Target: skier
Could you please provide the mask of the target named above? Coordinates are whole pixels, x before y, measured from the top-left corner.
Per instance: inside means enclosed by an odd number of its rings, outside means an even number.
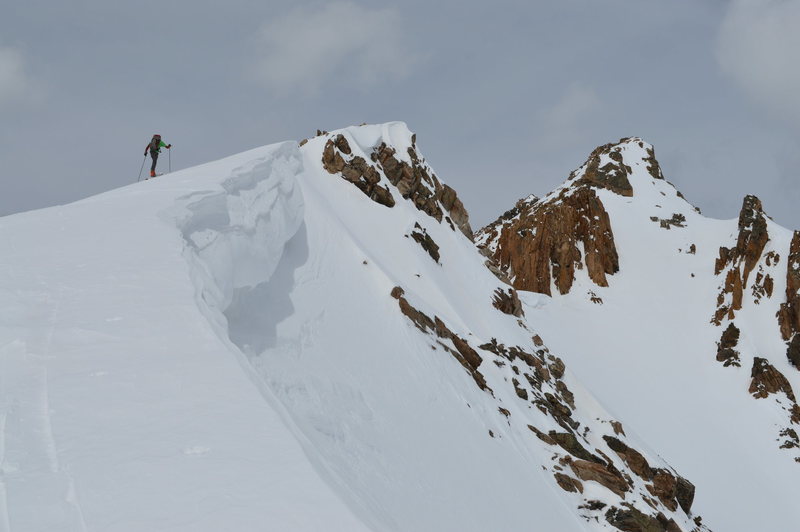
[[[144,155],[146,157],[149,151],[152,158],[152,162],[150,174],[150,177],[155,177],[156,175],[155,170],[159,153],[161,147],[166,147],[167,149],[171,149],[171,144],[166,144],[161,140],[161,136],[158,134],[154,134],[151,140],[148,144],[145,149]]]

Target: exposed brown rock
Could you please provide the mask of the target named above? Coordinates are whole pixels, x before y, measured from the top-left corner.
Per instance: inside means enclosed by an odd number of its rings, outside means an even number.
[[[528,393],[526,389],[522,388],[519,381],[515,378],[513,378],[512,381],[515,391],[518,397],[522,399],[527,401],[529,397],[528,398]]]
[[[780,445],[780,448],[785,449],[797,448],[800,447],[800,440],[796,431],[790,428],[786,428],[780,432],[779,437],[786,438],[784,442]]]
[[[623,196],[633,196],[633,189],[627,177],[631,173],[631,169],[624,164],[620,144],[629,139],[621,139],[619,144],[606,144],[595,149],[590,155],[585,165],[585,171],[582,180],[596,187],[605,188]],[[607,156],[608,160],[604,160],[603,156]]]
[[[625,436],[625,433],[622,424],[618,421],[610,421],[610,423],[616,435],[621,435]]]
[[[544,442],[550,445],[557,445],[556,441],[548,435],[531,425],[527,425],[530,430],[535,433],[538,438]]]
[[[677,479],[668,471],[664,469],[654,469],[654,474],[652,480],[652,485],[648,485],[647,489],[654,495],[671,511],[675,511],[678,507],[677,496]]]
[[[798,369],[800,369],[800,334],[796,333],[795,334],[790,342],[789,342],[787,350],[787,357],[789,361],[792,365]]]
[[[597,463],[603,464],[602,460],[585,449],[579,442],[574,434],[566,432],[564,433],[558,433],[554,431],[550,431],[549,436],[558,445],[575,457],[580,459]]]
[[[653,178],[663,180],[664,177],[659,164],[655,157],[654,148],[647,148],[648,157],[643,159],[648,163],[647,169]]]
[[[396,186],[402,197],[411,201],[418,209],[441,222],[445,211],[449,212],[449,218],[465,236],[472,240],[473,234],[470,226],[468,213],[454,190],[450,187],[442,184],[418,154],[415,146],[408,148],[408,154],[412,163],[400,160],[394,148],[383,143],[375,148],[371,158],[376,163],[392,184]]]
[[[412,321],[417,328],[426,333],[435,331],[435,326],[433,320],[425,314],[412,306],[403,296],[397,297],[401,312]],[[392,294],[394,298],[395,292],[393,289]]]
[[[582,483],[578,480],[562,473],[557,472],[554,474],[557,484],[563,489],[568,492],[576,492],[583,493],[583,487]]]
[[[735,247],[731,249],[721,246],[719,256],[715,264],[715,274],[720,274],[727,268],[724,286],[717,299],[717,309],[712,321],[719,326],[724,318],[734,319],[736,311],[741,309],[743,297],[743,290],[748,284],[749,276],[761,258],[764,249],[769,238],[766,219],[760,200],[754,196],[749,195],[744,198],[738,224],[739,233]],[[727,293],[732,297],[729,305],[725,303]]]
[[[630,447],[617,438],[605,435],[603,438],[611,449],[616,452],[636,475],[645,480],[651,480],[654,473],[644,456],[636,450]]]
[[[499,288],[495,290],[492,303],[494,307],[504,313],[518,317],[524,316],[524,312],[516,290],[512,288],[505,289]]]
[[[380,175],[374,167],[367,163],[365,159],[359,156],[351,157],[352,151],[345,137],[341,133],[334,138],[327,141],[323,150],[322,159],[323,166],[330,174],[340,174],[342,178],[352,183],[371,199],[377,203],[392,208],[395,203],[390,191],[384,186],[380,186]],[[350,160],[344,159],[343,154]]]
[[[589,500],[583,505],[579,506],[579,509],[585,509],[593,511],[601,510],[607,506],[607,504],[597,500]]]
[[[555,283],[557,290],[563,294],[568,293],[574,280],[574,271],[585,266],[591,279],[599,286],[608,286],[606,275],[616,273],[619,268],[618,257],[608,214],[592,187],[575,188],[573,193],[548,203],[528,204],[524,213],[503,227],[498,236],[493,257],[502,270],[508,272],[514,288],[551,295],[551,282]],[[579,243],[585,251],[585,257],[581,254]]]
[[[390,293],[390,294],[393,298],[398,299],[402,296],[404,295],[404,291],[401,287],[397,286],[395,286]]]
[[[339,152],[334,149],[335,145],[334,140],[328,140],[323,150],[322,160],[323,166],[329,173],[333,174],[341,172],[344,169],[345,163],[344,159]]]
[[[561,380],[556,380],[555,385],[556,390],[564,401],[574,410],[575,408],[574,394],[570,391],[565,383]]]
[[[624,510],[613,506],[606,512],[605,517],[607,522],[619,530],[626,532],[681,532],[681,530],[675,521],[671,519],[667,519],[663,514],[659,513],[654,516],[647,515],[629,504],[623,502]]]
[[[679,476],[677,477],[676,498],[679,505],[685,513],[689,514],[695,495],[695,486],[685,478]]]
[[[651,221],[659,223],[660,227],[668,230],[672,227],[684,228],[686,219],[684,215],[679,213],[673,213],[672,217],[667,219],[661,219],[656,216],[650,216]]]
[[[796,402],[792,387],[784,375],[773,366],[765,358],[755,357],[751,373],[752,380],[748,391],[756,398],[765,398],[774,393],[783,392],[792,402]]]
[[[415,223],[415,230],[411,231],[411,236],[431,257],[435,262],[439,263],[440,254],[439,251],[439,247],[425,229],[421,227],[418,223]]]
[[[787,351],[787,357],[796,368],[800,369],[800,231],[795,231],[790,246],[789,255],[787,259],[787,272],[786,301],[782,303],[777,316],[782,336],[789,343]]]
[[[565,365],[561,359],[557,357],[552,357],[552,360],[549,366],[550,371],[556,379],[560,379],[563,377],[565,370]]]
[[[605,465],[598,463],[585,460],[575,460],[570,463],[570,466],[578,478],[585,481],[594,481],[604,486],[620,497],[624,497],[624,493],[628,491],[628,485],[624,478],[617,474],[611,472]]]
[[[401,312],[411,320],[419,330],[429,334],[435,334],[440,338],[449,339],[455,348],[454,350],[440,343],[443,348],[461,363],[463,367],[467,370],[481,389],[485,391],[492,392],[486,383],[485,378],[478,369],[482,362],[482,357],[470,346],[468,342],[451,331],[439,317],[431,318],[411,305],[403,295],[403,290],[399,287],[394,287],[391,292],[391,296],[398,300]]]
[[[739,352],[733,348],[737,346],[740,334],[740,330],[731,322],[724,331],[718,344],[718,348],[716,360],[722,362],[725,367],[732,365],[738,367],[740,366]]]

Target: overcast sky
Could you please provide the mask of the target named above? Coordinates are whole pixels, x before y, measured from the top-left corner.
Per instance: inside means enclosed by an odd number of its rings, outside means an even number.
[[[119,2],[104,0],[25,0],[0,17],[0,175],[3,181],[0,215],[71,201],[136,181],[146,143],[156,131],[173,144],[172,169],[184,168],[265,144],[310,136],[319,128],[329,130],[365,122],[405,121],[418,135],[418,145],[439,176],[458,190],[478,228],[530,193],[542,195],[561,183],[595,146],[627,136],[640,136],[653,143],[665,174],[705,214],[718,218],[736,218],[744,194],[757,194],[776,222],[800,229],[800,67],[800,0],[692,0],[424,1],[186,0]],[[159,169],[166,170],[166,152]]]

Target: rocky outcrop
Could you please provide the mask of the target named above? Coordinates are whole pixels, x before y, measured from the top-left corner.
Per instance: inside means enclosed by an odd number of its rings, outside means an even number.
[[[632,472],[648,483],[646,487],[649,492],[656,497],[669,509],[673,511],[679,506],[688,514],[691,508],[694,499],[695,487],[691,482],[677,475],[673,475],[669,470],[661,468],[652,468],[644,456],[638,451],[632,448],[617,438],[607,435],[603,437],[609,447],[622,459]]]
[[[800,369],[800,231],[794,231],[790,246],[789,253],[787,258],[786,301],[782,303],[778,314],[778,318],[781,334],[784,340],[788,342],[787,347],[787,358],[796,368]]]
[[[791,402],[796,402],[792,387],[784,375],[773,366],[765,358],[755,357],[753,362],[753,366],[751,372],[751,383],[748,391],[756,398],[765,398],[772,394],[783,392]]]
[[[599,286],[608,286],[606,276],[619,270],[619,261],[608,214],[592,187],[585,186],[565,192],[560,198],[544,203],[525,203],[517,205],[518,214],[513,217],[501,228],[494,226],[491,230],[494,236],[490,254],[501,270],[507,274],[515,288],[551,295],[552,284],[562,294],[569,292],[575,277],[575,271],[585,267],[590,278]]]
[[[633,189],[627,177],[632,173],[631,167],[624,163],[621,145],[633,139],[626,138],[615,144],[611,143],[596,148],[590,155],[584,166],[584,171],[580,180],[593,186],[608,189],[620,195],[629,197],[633,195]]]
[[[730,366],[741,367],[738,351],[734,349],[738,344],[740,334],[740,330],[731,322],[725,330],[724,330],[718,343],[718,348],[716,360],[722,362],[725,367]]]
[[[679,213],[673,213],[672,217],[668,219],[662,219],[655,216],[651,216],[650,219],[651,221],[659,223],[660,227],[668,230],[672,227],[684,228],[685,226],[686,219],[684,215]]]
[[[554,476],[558,485],[563,489],[568,492],[576,492],[583,493],[583,487],[582,483],[578,480],[565,474],[559,472],[555,472]]]
[[[797,402],[791,385],[784,375],[764,358],[755,357],[751,373],[751,382],[748,390],[755,398],[760,399],[776,394],[785,394],[785,399],[778,397],[778,402],[788,413],[789,424],[800,425],[800,406]],[[786,440],[780,445],[780,449],[791,449],[800,446],[795,430],[787,426],[778,435]],[[800,458],[795,458],[796,461],[800,462]]]
[[[439,263],[440,254],[439,251],[439,247],[425,229],[421,227],[418,223],[415,223],[414,229],[411,233],[411,237],[422,247],[435,262]]]
[[[502,312],[516,317],[520,317],[524,316],[524,313],[521,302],[515,289],[511,288],[505,289],[499,288],[495,290],[492,302],[493,306]]]
[[[470,374],[479,388],[490,393],[493,391],[487,386],[484,376],[478,369],[483,361],[482,357],[471,347],[467,341],[451,331],[439,317],[432,319],[428,316],[411,305],[404,296],[404,290],[400,287],[394,287],[390,295],[398,301],[402,313],[411,320],[418,329],[426,333],[434,333],[438,338],[451,341],[454,349],[439,341],[439,346],[454,357]]]
[[[584,270],[595,284],[602,287],[608,286],[607,277],[619,271],[619,259],[609,216],[598,194],[599,188],[624,197],[633,196],[634,190],[630,179],[633,174],[632,166],[643,162],[652,179],[664,179],[653,149],[637,138],[625,138],[616,143],[606,144],[595,149],[581,167],[572,172],[564,185],[543,199],[532,196],[522,199],[512,208],[477,233],[476,243],[491,260],[487,263],[495,273],[502,272],[516,289],[552,295],[554,289],[561,294],[569,293],[578,270]],[[671,219],[654,218],[663,228],[684,227],[685,215],[676,212]],[[602,298],[596,297],[595,302],[600,303]]]
[[[604,486],[620,497],[624,497],[624,495],[629,489],[627,481],[617,472],[612,470],[604,464],[579,459],[570,462],[569,464],[572,470],[579,479],[586,481],[593,481]]]
[[[412,202],[416,208],[440,222],[446,222],[454,231],[459,230],[472,241],[473,233],[469,223],[469,215],[454,189],[440,182],[416,149],[416,135],[412,136],[412,145],[403,157],[398,156],[396,148],[383,143],[373,148],[368,160],[361,156],[355,155],[346,137],[342,134],[331,135],[325,132],[317,132],[329,137],[323,148],[322,157],[322,166],[331,174],[337,175],[354,185],[375,202],[392,208],[396,201],[383,178],[394,186],[403,198]]]
[[[408,157],[412,160],[410,164],[397,156],[396,149],[383,143],[376,147],[372,153],[371,158],[405,199],[409,200],[421,211],[441,222],[443,218],[452,228],[456,227],[472,241],[473,235],[469,222],[469,216],[463,204],[457,196],[456,191],[447,185],[443,185],[417,152],[414,137],[414,145],[408,149]]]
[[[744,199],[738,222],[738,228],[739,232],[736,244],[734,248],[720,247],[719,256],[715,264],[715,276],[724,273],[724,284],[717,298],[717,309],[712,319],[713,323],[720,325],[724,319],[733,320],[737,311],[741,309],[743,300],[744,289],[748,286],[748,280],[751,273],[762,258],[762,254],[769,239],[766,217],[760,200],[754,196],[748,195]]]
[[[604,436],[604,439],[609,447],[611,449],[619,455],[636,475],[645,480],[651,480],[653,477],[653,471],[644,456],[636,450],[628,446],[618,439],[611,436]]]
[[[668,519],[662,512],[654,516],[645,514],[629,504],[625,503],[622,505],[625,509],[613,507],[608,510],[605,515],[606,521],[619,530],[626,532],[681,532],[681,529],[673,519]]]
[[[651,530],[677,530],[675,520],[664,516],[678,517],[681,508],[688,515],[694,496],[694,486],[667,467],[655,467],[643,454],[626,443],[622,425],[616,420],[605,420],[598,424],[581,415],[579,399],[567,386],[566,366],[560,358],[551,353],[540,336],[532,335],[529,347],[501,344],[494,338],[474,349],[466,338],[455,333],[440,317],[426,314],[409,302],[402,288],[395,286],[390,295],[397,300],[400,310],[418,330],[429,336],[433,351],[444,351],[454,357],[472,377],[478,387],[487,392],[494,404],[499,423],[510,426],[521,421],[530,431],[534,444],[550,446],[551,463],[544,466],[561,489],[578,497],[586,493],[592,494],[592,500],[582,499],[579,508],[587,519],[602,520],[605,511],[611,508],[612,519],[606,521],[622,530],[636,522],[662,527]],[[536,408],[560,428],[546,432],[530,424],[530,408]],[[513,310],[514,290],[497,289],[498,306]],[[492,428],[487,430],[490,438],[503,438],[503,433]],[[588,436],[591,431],[602,431],[594,438]],[[499,376],[491,371],[495,366],[501,370]],[[608,491],[598,492],[597,485],[605,487]],[[606,445],[597,445],[597,441],[605,441]]]
[[[344,179],[352,183],[371,199],[377,203],[389,207],[394,207],[395,201],[386,185],[380,186],[381,176],[374,166],[368,164],[364,158],[359,156],[353,156],[349,144],[344,135],[340,134],[327,141],[323,150],[322,159],[323,166],[330,174],[338,174]]]

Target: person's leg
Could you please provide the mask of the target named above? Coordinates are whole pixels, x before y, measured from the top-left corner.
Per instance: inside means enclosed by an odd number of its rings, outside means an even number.
[[[151,168],[151,174],[150,172],[151,177],[155,177],[155,170],[157,162],[158,156],[158,152],[155,152],[151,150],[152,163]]]

